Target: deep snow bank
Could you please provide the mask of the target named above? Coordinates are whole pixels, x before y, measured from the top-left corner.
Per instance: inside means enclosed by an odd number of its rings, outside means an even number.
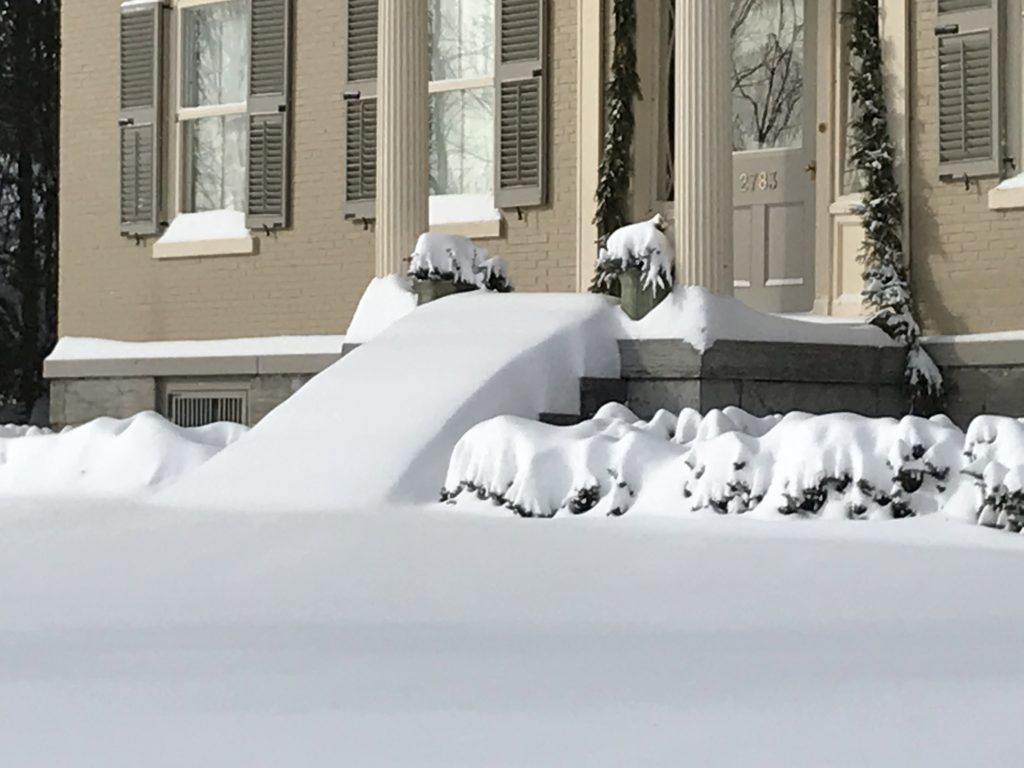
[[[146,412],[125,420],[102,418],[76,428],[57,433],[35,428],[0,428],[0,497],[128,496],[172,480],[199,466],[242,435],[247,429],[236,424],[218,424],[192,429],[179,428],[155,413]]]
[[[625,320],[623,334],[627,338],[676,338],[684,340],[700,351],[705,351],[721,340],[836,344],[840,345],[891,346],[895,344],[882,329],[866,323],[829,323],[786,316],[765,314],[746,306],[737,299],[715,295],[702,288],[677,286],[672,293],[646,317],[636,322]]]
[[[445,483],[444,498],[456,502],[488,499],[527,516],[552,516],[562,512],[619,515],[629,512],[743,514],[764,518],[794,516],[839,519],[888,519],[942,513],[950,518],[1019,530],[1024,523],[1024,422],[1008,418],[980,416],[964,434],[947,418],[870,419],[850,414],[816,416],[800,413],[758,419],[738,409],[715,410],[704,416],[687,409],[677,416],[663,411],[649,422],[640,421],[622,405],[608,405],[593,420],[572,428],[557,428],[513,418],[497,418],[472,429],[456,446]]]
[[[414,310],[324,372],[263,420],[240,442],[163,494],[168,501],[218,506],[274,508],[356,506],[385,500],[429,501],[436,498],[453,445],[471,426],[503,413],[533,418],[543,411],[578,413],[580,376],[618,376],[617,312],[601,297],[576,294],[494,294],[475,292],[446,298]]]

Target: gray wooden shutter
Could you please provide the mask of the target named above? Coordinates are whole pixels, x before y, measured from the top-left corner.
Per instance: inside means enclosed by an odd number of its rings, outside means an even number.
[[[345,165],[345,218],[372,219],[375,215],[376,181],[377,78],[378,0],[347,0],[347,52],[345,100],[346,104],[345,127],[346,142]]]
[[[496,20],[495,189],[496,207],[511,208],[542,205],[546,200],[547,169],[546,80],[547,58],[547,0],[498,0]]]
[[[134,236],[154,235],[159,232],[161,147],[161,124],[162,10],[159,3],[122,5],[120,35],[120,106],[119,129],[120,161],[120,230],[123,235]]]
[[[1000,50],[998,0],[938,0],[938,143],[940,176],[959,178],[965,174],[972,177],[999,175],[1002,169],[1000,81]]]
[[[289,196],[289,140],[290,42],[291,0],[251,0],[249,97],[248,102],[249,135],[248,148],[247,226],[255,229],[287,227]]]

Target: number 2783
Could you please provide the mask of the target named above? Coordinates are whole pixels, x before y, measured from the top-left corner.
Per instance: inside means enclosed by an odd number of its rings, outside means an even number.
[[[759,173],[746,173],[740,174],[739,179],[740,192],[749,192],[774,190],[778,188],[778,172],[774,171],[763,171]]]

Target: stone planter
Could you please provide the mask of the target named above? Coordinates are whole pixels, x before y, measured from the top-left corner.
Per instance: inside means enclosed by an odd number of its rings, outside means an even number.
[[[621,293],[621,308],[632,320],[640,320],[671,293],[671,286],[661,288],[656,291],[642,288],[643,280],[641,271],[636,268],[629,268],[620,275]]]
[[[413,287],[418,299],[418,305],[422,306],[427,303],[458,293],[475,290],[475,286],[448,280],[414,279]]]

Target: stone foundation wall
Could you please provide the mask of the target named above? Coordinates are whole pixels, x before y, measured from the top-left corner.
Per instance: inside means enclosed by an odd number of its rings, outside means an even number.
[[[290,397],[312,378],[312,374],[282,374],[276,375],[206,377],[142,377],[55,379],[50,384],[50,420],[53,427],[76,426],[100,417],[127,418],[143,411],[156,411],[165,415],[168,390],[212,390],[243,391],[247,394],[249,425],[254,425],[263,419],[268,413]]]

